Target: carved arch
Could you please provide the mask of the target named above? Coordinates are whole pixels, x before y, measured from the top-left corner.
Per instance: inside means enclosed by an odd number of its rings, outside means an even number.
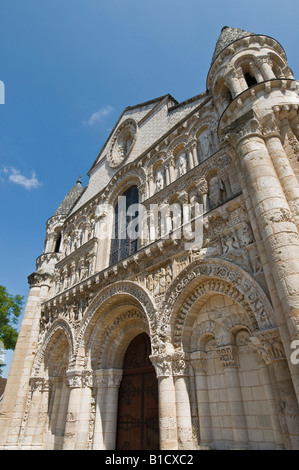
[[[42,373],[45,373],[45,366],[47,362],[47,357],[54,356],[58,358],[58,348],[59,344],[64,343],[64,350],[67,345],[68,351],[68,359],[67,361],[69,365],[73,362],[74,348],[74,340],[73,333],[68,323],[64,319],[60,318],[55,320],[46,334],[43,340],[41,345],[37,351],[33,367],[33,376],[41,375],[42,368],[44,369]],[[54,368],[55,359],[53,362],[53,366]]]
[[[108,337],[114,334],[110,325],[114,322],[121,326],[120,318],[122,314],[128,315],[131,311],[136,312],[130,318],[134,320],[138,320],[141,325],[138,332],[146,331],[152,339],[156,337],[157,320],[156,307],[152,299],[146,291],[136,283],[132,281],[118,281],[100,291],[88,308],[82,320],[77,339],[75,350],[75,355],[78,356],[78,350],[84,351],[83,356],[87,358],[86,360],[92,360],[92,349],[96,350],[97,348],[94,343],[98,331],[102,330],[107,332],[107,338],[102,337],[103,345],[105,345]],[[87,364],[77,364],[78,368]],[[123,321],[123,327],[128,322]],[[121,335],[122,328],[120,328],[119,333]]]
[[[241,268],[225,260],[215,258],[203,260],[195,261],[182,271],[171,284],[168,289],[165,296],[165,301],[162,306],[163,316],[158,326],[161,339],[170,336],[170,340],[176,348],[180,349],[183,341],[183,332],[186,319],[193,305],[206,295],[212,292],[221,294],[229,297],[241,306],[246,315],[247,319],[246,326],[250,326],[252,332],[275,327],[274,313],[271,305],[263,290],[252,277],[252,276]]]
[[[144,169],[140,167],[136,167],[136,163],[132,163],[121,169],[110,181],[106,187],[104,192],[102,196],[102,200],[106,203],[110,204],[114,206],[117,200],[117,197],[127,190],[131,186],[135,185],[138,187],[144,183],[146,179]]]

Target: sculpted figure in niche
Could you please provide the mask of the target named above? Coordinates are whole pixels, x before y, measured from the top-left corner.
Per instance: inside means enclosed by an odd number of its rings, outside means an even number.
[[[187,171],[187,167],[186,156],[184,152],[179,158],[179,166],[178,168],[179,172],[179,176],[180,176],[184,175]]]
[[[248,223],[246,222],[242,228],[241,235],[241,246],[247,246],[252,243],[253,243],[253,236],[252,231]]]
[[[129,153],[133,140],[131,133],[126,133],[119,141],[119,156],[122,160]]]
[[[211,209],[212,209],[222,202],[223,202],[224,198],[224,191],[225,191],[223,182],[222,181],[218,175],[214,175],[210,180],[209,185],[209,198]]]
[[[203,154],[203,155],[206,159],[209,155],[210,153],[210,136],[206,133],[204,133],[200,138],[201,146]]]
[[[157,172],[156,179],[156,190],[159,191],[163,189],[164,187],[164,175],[162,171],[163,170],[161,170]]]

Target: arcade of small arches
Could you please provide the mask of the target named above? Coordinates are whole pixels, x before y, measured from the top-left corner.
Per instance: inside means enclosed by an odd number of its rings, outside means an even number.
[[[139,429],[130,421],[123,424],[118,413],[120,405],[119,391],[127,377],[125,393],[134,394],[134,375],[123,369],[124,358],[135,338],[147,338],[151,351],[147,353],[147,368],[141,369],[148,372],[149,363],[154,365],[157,390],[157,405],[155,418],[159,424],[157,449],[177,449],[286,448],[290,446],[292,420],[287,408],[280,405],[290,399],[292,383],[289,379],[287,389],[281,390],[278,383],[286,378],[281,376],[281,363],[286,360],[270,304],[255,281],[248,274],[237,268],[245,281],[240,286],[235,267],[229,272],[226,280],[215,268],[216,262],[208,270],[206,262],[200,273],[194,264],[185,269],[173,282],[165,296],[164,305],[157,305],[146,290],[133,282],[121,281],[105,288],[94,297],[83,317],[80,326],[75,332],[64,318],[55,319],[37,352],[31,380],[31,390],[20,438],[21,446],[35,445],[42,435],[44,440],[37,445],[45,449],[100,449],[133,448],[129,437],[123,437],[123,429]],[[31,416],[38,416],[39,423],[31,423]],[[142,371],[133,369],[139,379]],[[222,269],[229,269],[227,261]],[[163,307],[164,316],[158,314]]]

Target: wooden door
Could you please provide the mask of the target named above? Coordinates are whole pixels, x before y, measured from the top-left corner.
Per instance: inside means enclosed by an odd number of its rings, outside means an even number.
[[[159,444],[158,396],[158,384],[154,368],[149,359],[150,349],[150,342],[148,337],[145,333],[135,337],[129,346],[125,355],[123,369],[123,378],[120,387],[119,393],[116,448],[119,450],[159,450]]]

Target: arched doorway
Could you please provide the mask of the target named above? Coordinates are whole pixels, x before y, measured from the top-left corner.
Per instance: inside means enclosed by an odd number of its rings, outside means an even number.
[[[149,356],[151,351],[149,337],[144,332],[134,338],[129,345],[124,358],[123,369],[123,378],[120,386],[118,406],[117,435],[116,446],[117,450],[159,450],[159,444],[158,396],[158,384],[154,368],[150,361]]]

